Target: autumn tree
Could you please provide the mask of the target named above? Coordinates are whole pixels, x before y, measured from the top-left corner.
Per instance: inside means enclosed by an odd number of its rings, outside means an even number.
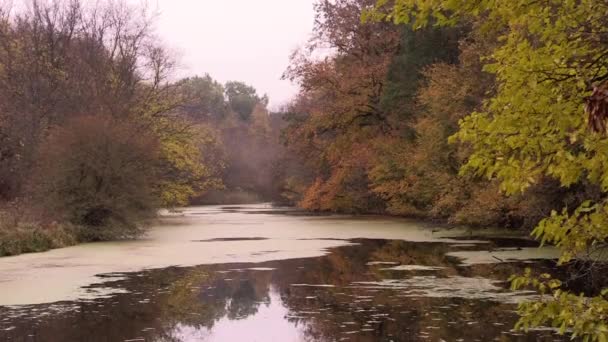
[[[306,48],[293,55],[291,64],[284,77],[298,82],[303,89],[289,111],[294,119],[285,134],[286,142],[293,153],[311,158],[305,162],[314,168],[314,176],[301,199],[301,205],[309,209],[322,210],[361,211],[379,210],[378,198],[368,190],[367,170],[373,157],[370,141],[387,127],[386,118],[380,107],[381,97],[386,78],[386,74],[392,59],[399,47],[399,30],[383,23],[364,24],[359,20],[362,10],[373,3],[368,1],[343,0],[339,1],[320,1],[316,6],[316,17],[314,35]],[[285,184],[296,184],[292,179]]]

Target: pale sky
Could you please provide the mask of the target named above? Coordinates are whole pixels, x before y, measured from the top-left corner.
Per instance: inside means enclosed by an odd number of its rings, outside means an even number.
[[[313,0],[151,0],[156,1],[159,15],[156,25],[156,31],[166,45],[177,53],[180,64],[179,76],[210,74],[213,78],[223,83],[232,80],[237,80],[253,85],[260,95],[266,93],[270,98],[270,107],[274,109],[288,100],[295,94],[297,87],[289,82],[280,80],[282,74],[288,65],[289,56],[294,49],[304,44],[310,36],[314,20]]]

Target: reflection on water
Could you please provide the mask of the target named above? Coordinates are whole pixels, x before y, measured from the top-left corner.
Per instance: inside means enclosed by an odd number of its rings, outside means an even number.
[[[333,248],[326,256],[255,263],[239,263],[163,269],[106,275],[107,282],[90,288],[119,289],[107,297],[29,306],[0,307],[0,341],[443,341],[552,341],[560,339],[548,331],[536,331],[525,334],[510,330],[516,320],[515,303],[534,294],[508,291],[504,280],[530,264],[525,262],[465,264],[450,254],[481,247],[475,245],[433,242],[410,242],[397,240],[355,239],[356,244]],[[494,241],[489,244],[483,244],[484,248],[515,248],[518,240]],[[537,267],[548,270],[552,261],[535,261]]]

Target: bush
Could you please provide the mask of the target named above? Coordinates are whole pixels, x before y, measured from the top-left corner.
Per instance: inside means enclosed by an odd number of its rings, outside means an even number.
[[[133,237],[140,233],[138,222],[155,214],[158,202],[155,192],[155,177],[158,161],[158,143],[154,136],[144,129],[133,123],[101,116],[86,116],[74,119],[62,126],[52,130],[39,152],[39,161],[31,185],[31,192],[45,213],[44,217],[51,216],[61,222],[67,222],[82,227],[81,238],[86,241],[94,241]]]

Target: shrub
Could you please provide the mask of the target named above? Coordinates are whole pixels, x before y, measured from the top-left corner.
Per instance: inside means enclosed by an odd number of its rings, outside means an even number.
[[[39,161],[31,185],[31,192],[45,212],[45,216],[53,216],[60,222],[66,221],[72,224],[83,227],[80,233],[83,240],[93,241],[135,237],[140,231],[138,224],[141,220],[154,215],[158,202],[155,193],[155,176],[158,160],[158,143],[154,136],[136,124],[103,116],[86,116],[73,119],[62,126],[52,130],[39,152]]]

